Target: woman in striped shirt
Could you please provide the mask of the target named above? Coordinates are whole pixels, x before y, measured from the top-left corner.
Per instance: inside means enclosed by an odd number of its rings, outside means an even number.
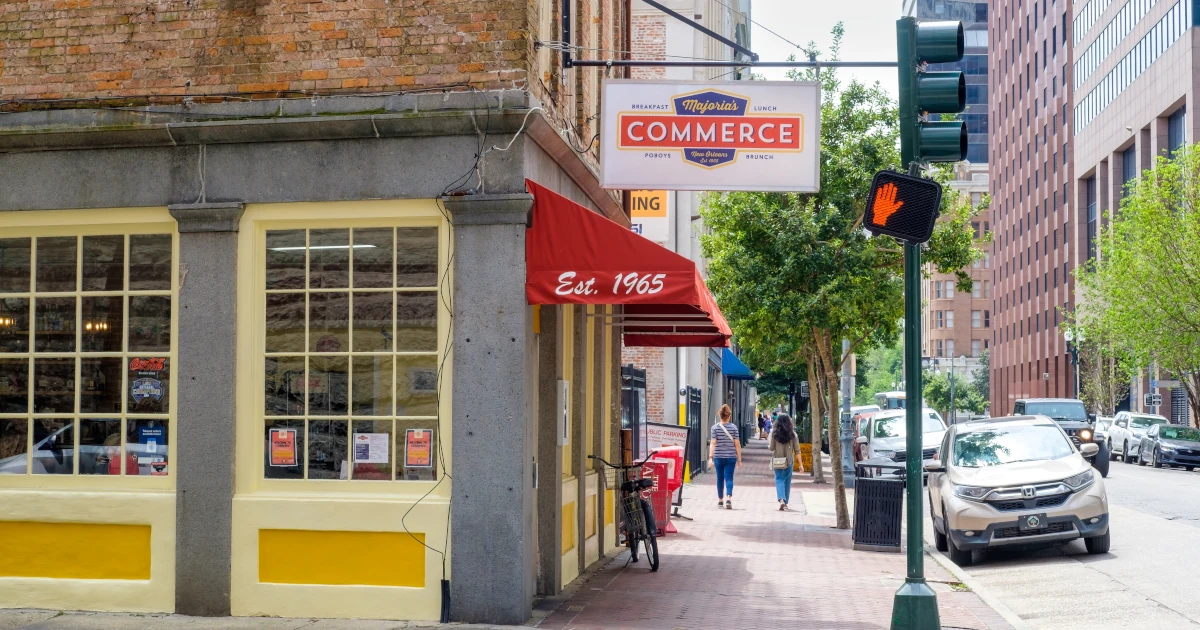
[[[732,412],[729,405],[722,405],[719,412],[720,423],[713,425],[710,434],[709,458],[713,463],[716,473],[718,500],[718,506],[733,510],[731,502],[734,482],[734,470],[741,465],[742,455],[738,427],[731,423]]]

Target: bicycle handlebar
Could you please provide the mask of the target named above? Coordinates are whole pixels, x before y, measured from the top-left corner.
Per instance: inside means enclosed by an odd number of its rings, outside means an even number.
[[[659,451],[652,451],[641,462],[629,465],[616,465],[609,462],[600,457],[593,455],[587,455],[588,459],[595,459],[607,466],[616,469],[625,469],[639,467],[643,465]]]

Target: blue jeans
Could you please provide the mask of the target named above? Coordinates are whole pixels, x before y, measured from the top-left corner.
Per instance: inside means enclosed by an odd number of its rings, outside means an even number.
[[[715,467],[717,488],[719,499],[723,499],[727,495],[732,496],[734,481],[734,473],[737,463],[737,457],[714,457],[712,461]]]
[[[789,504],[793,472],[793,468],[790,465],[783,469],[774,469],[777,494],[777,499]]]

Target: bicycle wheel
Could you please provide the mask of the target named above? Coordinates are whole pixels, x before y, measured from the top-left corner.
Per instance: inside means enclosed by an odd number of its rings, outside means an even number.
[[[657,571],[659,567],[659,558],[656,533],[656,523],[652,507],[647,501],[641,499],[641,506],[644,516],[646,529],[645,534],[645,554],[651,570],[653,572]]]

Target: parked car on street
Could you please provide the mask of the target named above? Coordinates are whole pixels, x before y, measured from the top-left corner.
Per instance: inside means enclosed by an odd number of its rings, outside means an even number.
[[[1114,460],[1118,454],[1125,463],[1133,463],[1138,460],[1141,441],[1150,427],[1156,424],[1169,424],[1169,420],[1160,415],[1137,413],[1123,411],[1117,413],[1109,430],[1107,438]]]
[[[857,425],[857,418],[862,414],[867,414],[879,411],[880,409],[877,405],[850,406],[850,415],[852,426],[855,430],[853,435],[858,436]],[[821,449],[823,453],[829,454],[828,424],[823,427],[822,434],[822,445]],[[852,451],[857,455],[859,451],[856,444],[852,444]]]
[[[1107,444],[1107,438],[1110,427],[1113,421],[1113,416],[1098,416],[1094,425],[1093,430],[1094,441],[1098,444],[1103,443]],[[1108,449],[1111,455],[1111,447]]]
[[[1110,463],[1109,450],[1104,443],[1095,440],[1093,424],[1082,401],[1077,399],[1039,398],[1019,399],[1014,402],[1013,416],[1034,415],[1043,415],[1055,421],[1077,448],[1086,443],[1097,443],[1100,447],[1099,451],[1092,455],[1084,455],[1103,477],[1107,477]]]
[[[962,567],[972,563],[972,550],[1009,545],[1028,545],[1065,542],[1082,537],[1089,554],[1107,553],[1110,545],[1108,502],[1102,478],[1084,458],[1096,454],[1100,447],[1089,441],[1077,447],[1058,423],[1042,415],[1025,415],[957,423],[949,428],[939,448],[937,460],[927,463],[928,491],[936,548],[949,554],[951,560]]]
[[[856,437],[856,443],[860,446],[863,459],[886,458],[898,462],[906,461],[907,446],[906,411],[902,409],[879,411],[870,418],[865,431]],[[945,434],[946,424],[938,413],[932,409],[926,408],[922,411],[923,434],[921,444],[923,461],[932,460],[937,448]]]
[[[1189,472],[1200,466],[1200,430],[1191,427],[1156,424],[1150,426],[1141,440],[1138,451],[1147,455],[1139,458],[1139,465],[1150,465],[1157,468],[1176,466],[1182,466]]]

